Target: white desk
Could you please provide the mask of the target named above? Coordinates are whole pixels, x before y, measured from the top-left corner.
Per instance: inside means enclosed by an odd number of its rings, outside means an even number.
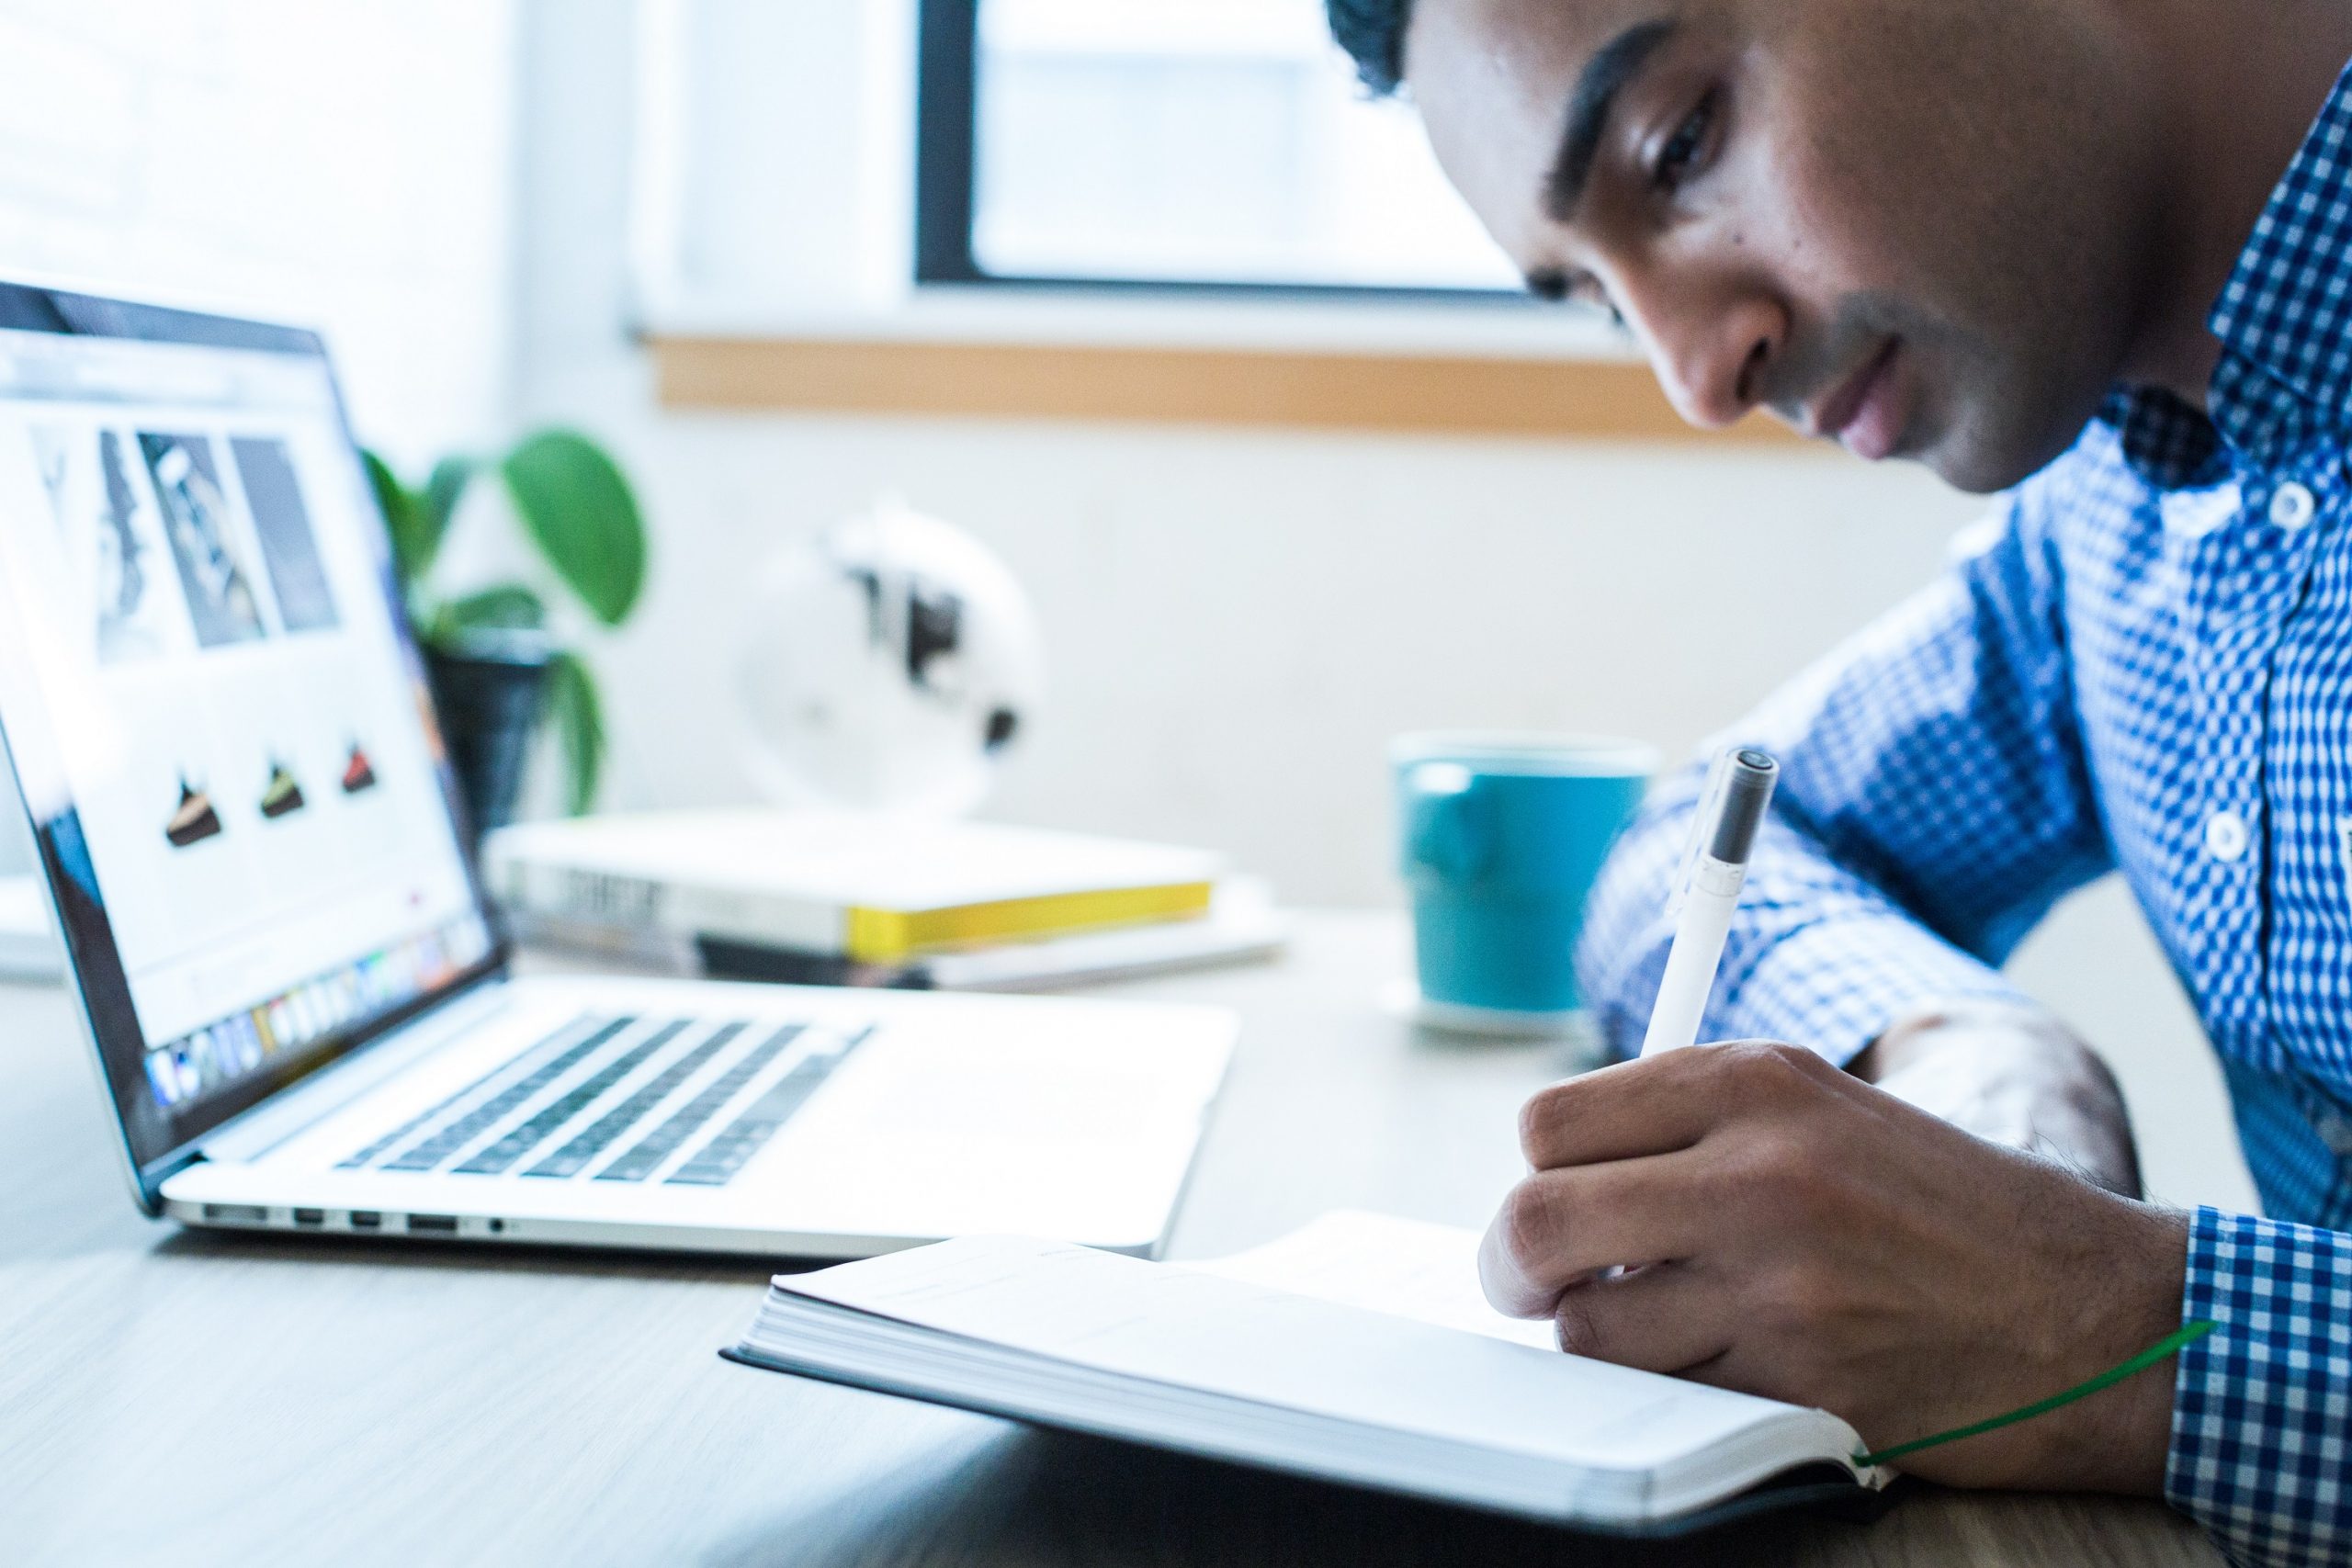
[[[181,1234],[133,1212],[62,992],[0,985],[0,1562],[33,1562],[945,1564],[1545,1562],[2211,1564],[2220,1561],[2190,1527],[2152,1503],[1923,1493],[1868,1528],[1819,1519],[1767,1520],[1693,1542],[1619,1543],[1069,1438],[721,1363],[760,1296],[760,1264]],[[1175,1253],[1203,1255],[1261,1240],[1338,1204],[1477,1224],[1516,1173],[1512,1120],[1521,1099],[1552,1074],[1548,1048],[1421,1043],[1373,1005],[1378,983],[1404,969],[1404,930],[1388,915],[1313,917],[1284,963],[1132,984],[1130,995],[1231,1003],[1247,1017],[1242,1048],[1176,1235]]]

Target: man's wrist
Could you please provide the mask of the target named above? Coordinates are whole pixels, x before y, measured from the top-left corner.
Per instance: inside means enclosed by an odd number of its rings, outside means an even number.
[[[2153,1496],[2163,1494],[2176,1401],[2177,1355],[2072,1405],[2073,1419],[2052,1428],[2051,1471],[2075,1488]],[[2093,1264],[2110,1282],[2109,1288],[2085,1290],[2086,1309],[2074,1327],[2094,1352],[2077,1359],[2086,1377],[2122,1363],[2180,1328],[2189,1240],[2189,1216],[2179,1212],[2134,1201],[2136,1240]]]

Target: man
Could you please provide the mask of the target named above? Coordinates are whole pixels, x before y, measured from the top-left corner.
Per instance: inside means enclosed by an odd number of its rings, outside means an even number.
[[[1538,1095],[1521,1121],[1532,1175],[1509,1196],[1482,1258],[1489,1294],[1509,1311],[1555,1317],[1569,1349],[1833,1409],[1878,1446],[1946,1430],[2069,1388],[2200,1318],[2219,1325],[2174,1361],[2046,1416],[1916,1454],[1904,1467],[1951,1483],[2161,1492],[2245,1559],[2352,1561],[2352,4],[2304,0],[1329,0],[1334,28],[1376,90],[1407,85],[1447,173],[1541,295],[1594,302],[1621,315],[1688,419],[1720,425],[1759,407],[1868,458],[1911,457],[1967,490],[2009,489],[1972,556],[1726,737],[1775,750],[1785,772],[1702,1036],[1749,1041],[1614,1066]],[[1994,968],[2060,895],[2112,867],[2132,886],[2221,1053],[2269,1220],[2143,1204],[2120,1098],[2102,1066]],[[1637,1041],[1665,960],[1667,885],[1698,784],[1687,774],[1656,791],[1595,891],[1580,968],[1612,1041]]]

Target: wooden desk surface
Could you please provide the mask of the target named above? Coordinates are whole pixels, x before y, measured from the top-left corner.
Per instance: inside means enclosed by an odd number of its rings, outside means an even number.
[[[62,992],[0,985],[0,1562],[139,1563],[1271,1563],[2211,1564],[2220,1561],[2193,1529],[2157,1505],[2085,1498],[1917,1494],[1870,1527],[1823,1519],[1766,1520],[1692,1541],[1626,1544],[1078,1438],[731,1366],[715,1356],[748,1322],[767,1271],[758,1263],[184,1234],[139,1217],[127,1195]],[[1133,984],[1129,995],[1230,1003],[1246,1015],[1243,1045],[1177,1231],[1173,1255],[1205,1255],[1265,1239],[1338,1204],[1477,1224],[1515,1173],[1512,1114],[1558,1061],[1549,1047],[1441,1044],[1382,1015],[1373,997],[1406,964],[1402,925],[1387,915],[1315,916],[1283,963]]]

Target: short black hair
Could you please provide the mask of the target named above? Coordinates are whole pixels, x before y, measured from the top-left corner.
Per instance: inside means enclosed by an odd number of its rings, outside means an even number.
[[[1404,42],[1412,0],[1326,0],[1329,22],[1335,39],[1353,58],[1362,82],[1373,93],[1383,96],[1396,92],[1402,79]]]

